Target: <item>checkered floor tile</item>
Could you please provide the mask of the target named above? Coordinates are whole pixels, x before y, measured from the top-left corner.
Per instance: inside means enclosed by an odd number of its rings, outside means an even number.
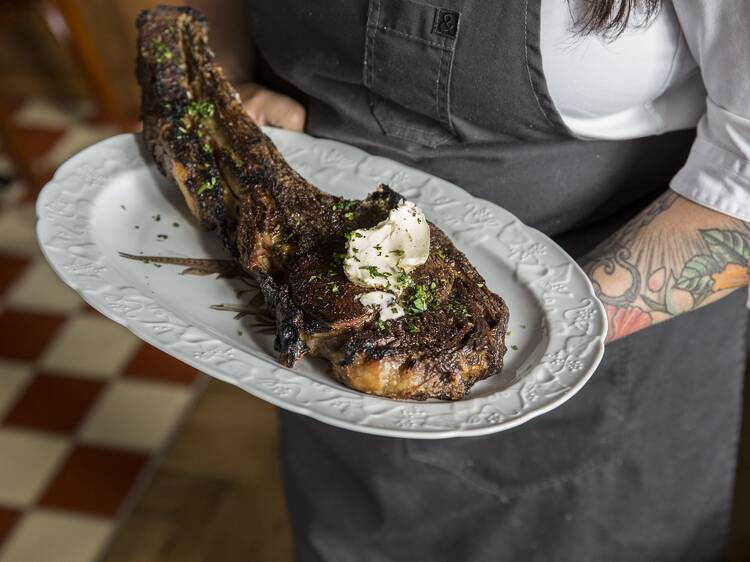
[[[204,380],[201,374],[135,338],[130,332],[96,313],[56,277],[42,257],[35,240],[34,192],[12,181],[0,193],[0,452],[0,562],[47,561],[91,562],[100,555],[132,495],[148,471],[149,464],[164,447]],[[13,116],[39,175],[49,177],[54,167],[85,146],[116,132],[110,126],[93,124],[86,110],[75,112],[42,100],[30,100],[20,106]],[[9,174],[8,160],[0,154],[0,175]]]

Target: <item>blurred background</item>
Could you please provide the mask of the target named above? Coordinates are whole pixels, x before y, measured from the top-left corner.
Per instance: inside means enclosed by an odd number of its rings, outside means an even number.
[[[291,541],[283,501],[277,456],[276,420],[273,408],[236,389],[208,378],[140,341],[87,306],[51,272],[36,245],[34,201],[59,164],[89,144],[115,134],[138,131],[139,92],[133,71],[136,37],[134,22],[139,11],[156,4],[147,0],[0,0],[0,317],[0,562],[120,562],[291,561]],[[744,430],[733,519],[731,560],[750,560],[750,431]]]
[[[36,245],[34,201],[59,164],[88,145],[115,134],[138,131],[139,91],[135,78],[136,15],[156,3],[145,0],[0,0],[0,347],[0,562],[180,561],[291,561],[291,547],[277,463],[276,420],[273,408],[238,390],[207,378],[139,340],[86,305],[48,267]]]

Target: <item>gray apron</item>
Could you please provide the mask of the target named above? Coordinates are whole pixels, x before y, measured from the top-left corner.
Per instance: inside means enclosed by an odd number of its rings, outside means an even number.
[[[341,430],[288,412],[280,412],[281,442],[287,498],[299,561],[483,561],[720,560],[725,547],[741,410],[740,403],[746,352],[746,312],[739,292],[718,303],[608,345],[603,362],[588,384],[563,406],[517,428],[489,436],[429,441],[377,437]],[[453,181],[473,194],[495,202],[556,239],[577,258],[660,194],[685,159],[695,132],[687,131],[625,141],[583,141],[573,138],[556,111],[546,87],[539,48],[539,0],[487,1],[473,0],[251,0],[252,33],[267,70],[266,82],[303,97],[308,109],[308,133],[338,139]]]

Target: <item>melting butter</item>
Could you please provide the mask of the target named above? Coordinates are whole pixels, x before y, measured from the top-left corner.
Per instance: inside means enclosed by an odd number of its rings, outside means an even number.
[[[353,230],[348,236],[346,256],[344,260],[344,272],[349,281],[359,286],[377,289],[389,289],[398,294],[403,290],[405,281],[404,275],[427,261],[430,247],[430,232],[428,223],[424,215],[415,204],[404,200],[399,206],[391,210],[388,217],[372,228]]]
[[[396,302],[396,297],[393,293],[381,291],[371,291],[358,296],[359,300],[362,305],[368,307],[376,307],[379,311],[379,320],[384,321],[399,318],[404,316],[405,312],[402,306]]]

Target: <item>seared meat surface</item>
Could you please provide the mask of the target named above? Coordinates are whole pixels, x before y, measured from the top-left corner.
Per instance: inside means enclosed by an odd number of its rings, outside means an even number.
[[[160,6],[139,16],[138,78],[142,89],[142,115],[146,145],[163,174],[176,183],[201,227],[215,231],[232,257],[259,281],[266,303],[277,319],[276,347],[283,365],[291,366],[306,353],[330,360],[334,377],[351,388],[373,394],[402,399],[461,399],[475,382],[501,372],[508,310],[502,299],[487,289],[481,276],[438,228],[430,224],[431,244],[427,262],[412,272],[413,285],[402,294],[408,314],[396,320],[380,321],[377,310],[361,305],[357,297],[368,290],[348,281],[340,264],[348,233],[358,228],[369,228],[384,220],[403,198],[383,184],[362,201],[349,201],[323,192],[299,176],[244,111],[237,93],[226,81],[207,44],[207,24],[197,12],[189,8]],[[407,304],[419,287],[430,289],[416,310]]]

